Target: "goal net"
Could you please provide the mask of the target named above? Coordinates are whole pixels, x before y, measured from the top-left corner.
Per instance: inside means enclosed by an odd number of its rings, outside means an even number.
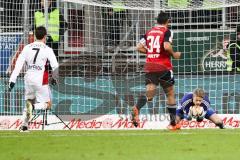
[[[228,48],[233,43],[237,43],[237,28],[240,24],[240,7],[239,0],[55,0],[42,0],[43,6],[40,0],[0,0],[0,73],[1,77],[0,86],[0,125],[9,129],[16,129],[16,120],[10,117],[20,117],[25,106],[24,91],[23,70],[12,92],[8,92],[7,88],[10,73],[14,67],[15,62],[23,47],[28,43],[33,42],[33,36],[28,33],[35,30],[35,19],[34,15],[38,10],[43,13],[45,20],[43,24],[50,30],[52,21],[51,13],[54,9],[58,9],[61,15],[60,22],[59,38],[56,49],[60,66],[59,73],[59,85],[51,87],[53,102],[52,111],[58,115],[74,129],[89,128],[132,128],[130,117],[131,108],[136,102],[139,95],[145,91],[145,77],[143,68],[146,57],[136,51],[136,45],[147,30],[156,25],[156,17],[161,10],[167,12],[171,18],[170,29],[174,32],[173,46],[174,50],[182,52],[181,60],[173,60],[176,97],[179,102],[185,93],[193,91],[197,87],[203,88],[207,93],[210,99],[212,108],[216,110],[218,114],[228,115],[229,121],[224,117],[226,122],[231,122],[240,111],[240,70],[235,65],[239,59],[232,60]],[[166,114],[166,100],[163,90],[159,88],[155,97],[152,102],[148,102],[141,111],[141,127],[151,129],[163,128],[169,123]],[[55,129],[66,129],[62,126]],[[52,115],[50,110],[48,115]],[[46,5],[51,2],[50,6]]]

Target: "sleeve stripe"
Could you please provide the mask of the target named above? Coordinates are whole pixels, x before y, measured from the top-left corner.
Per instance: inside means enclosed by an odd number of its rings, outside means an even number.
[[[146,42],[145,38],[143,38],[138,42],[140,43],[145,46],[146,46]]]
[[[203,101],[202,103],[208,108],[210,108],[210,105],[208,101],[204,100]]]
[[[183,111],[187,105],[192,102],[192,99],[190,99],[186,100],[183,104],[182,102]]]
[[[173,38],[173,31],[169,31],[171,32],[171,36],[169,38],[169,42],[171,42],[172,44]]]

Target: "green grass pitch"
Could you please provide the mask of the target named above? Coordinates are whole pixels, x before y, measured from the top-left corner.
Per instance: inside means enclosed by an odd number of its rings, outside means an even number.
[[[166,130],[119,130],[99,131],[94,130],[86,131],[32,131],[29,133],[20,133],[17,131],[0,131],[0,160],[239,160],[240,154],[240,129],[227,129],[223,130],[217,129],[195,129],[193,130],[168,131]]]

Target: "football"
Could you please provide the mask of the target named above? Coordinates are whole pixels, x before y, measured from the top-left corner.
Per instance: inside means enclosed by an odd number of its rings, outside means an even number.
[[[196,118],[203,115],[204,111],[203,107],[201,107],[191,106],[189,110],[189,115],[194,118]]]

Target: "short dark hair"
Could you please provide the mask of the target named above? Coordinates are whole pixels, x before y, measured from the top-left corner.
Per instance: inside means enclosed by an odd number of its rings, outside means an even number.
[[[37,40],[42,40],[44,37],[45,36],[47,35],[47,32],[45,27],[44,26],[40,26],[36,28],[35,31],[35,35]]]
[[[164,12],[160,12],[158,15],[157,19],[157,23],[160,24],[165,24],[169,19],[169,15],[168,14]]]

